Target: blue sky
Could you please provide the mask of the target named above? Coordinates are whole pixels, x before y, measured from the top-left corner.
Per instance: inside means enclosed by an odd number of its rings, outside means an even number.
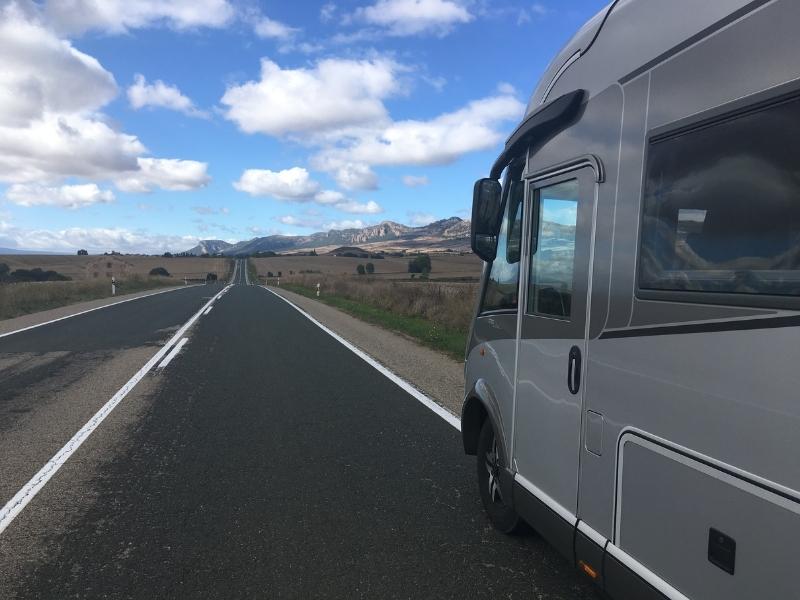
[[[156,252],[187,249],[198,239],[238,240],[277,233],[292,235],[390,220],[417,225],[448,216],[468,217],[473,180],[486,174],[507,136],[519,122],[529,96],[548,62],[574,32],[605,4],[599,0],[524,1],[508,0],[351,0],[336,2],[251,2],[232,0],[80,0],[44,2],[0,1],[0,246],[62,251],[85,247],[91,251]]]

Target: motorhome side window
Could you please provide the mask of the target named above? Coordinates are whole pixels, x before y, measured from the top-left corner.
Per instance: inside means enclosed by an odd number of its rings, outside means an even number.
[[[574,284],[574,269],[579,190],[579,181],[574,179],[538,189],[535,194],[534,216],[536,225],[531,245],[531,262],[527,306],[527,313],[568,319],[571,314],[571,307]]]
[[[778,295],[800,295],[800,155],[796,149],[800,133],[800,99],[795,98],[651,143],[646,174],[639,282],[640,289],[656,290]]]
[[[520,258],[522,219],[522,202],[524,195],[524,183],[520,180],[521,172],[521,167],[512,170],[510,175],[507,179],[504,194],[506,194],[505,209],[498,241],[496,257],[492,264],[484,295],[482,306],[482,311],[502,310],[516,310],[518,305],[519,264]]]

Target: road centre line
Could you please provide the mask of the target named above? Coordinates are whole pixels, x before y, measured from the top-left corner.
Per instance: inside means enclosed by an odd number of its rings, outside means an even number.
[[[157,367],[158,370],[164,369],[177,355],[183,347],[188,341],[188,338],[184,337],[181,341],[174,346],[172,350]],[[207,310],[206,312],[203,314],[207,314]]]
[[[172,292],[197,286],[202,284],[195,284],[188,286],[181,286],[166,290],[162,290],[132,298],[122,300],[101,306],[89,309],[54,319],[41,323],[22,328],[6,333],[0,334],[0,338],[6,337],[12,335],[40,327],[78,316],[121,304],[154,296],[160,294]]]
[[[175,334],[134,376],[129,379],[103,407],[98,410],[95,414],[14,496],[0,511],[0,535],[11,523],[15,518],[36,495],[50,479],[138,383],[154,366],[160,362],[170,349],[202,315],[205,310],[228,288],[226,287],[215,296],[190,318]]]
[[[383,365],[313,317],[307,312],[286,298],[264,286],[259,286],[281,299],[300,313],[363,360],[405,391],[456,429],[461,430],[460,418],[436,402],[410,383]]]

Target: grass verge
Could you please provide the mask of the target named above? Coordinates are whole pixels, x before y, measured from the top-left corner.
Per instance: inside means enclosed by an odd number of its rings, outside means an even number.
[[[111,297],[111,281],[69,281],[4,284],[0,285],[0,320],[7,319],[81,302]],[[117,294],[122,295],[147,290],[181,285],[183,281],[170,278],[149,278],[133,276],[117,283]]]
[[[459,361],[463,361],[467,338],[467,331],[462,329],[444,326],[422,317],[397,314],[386,309],[373,306],[337,295],[324,294],[318,299],[315,290],[295,284],[284,284],[283,288],[303,296],[323,302],[357,318],[393,331],[407,335],[417,340],[426,346],[444,353]]]

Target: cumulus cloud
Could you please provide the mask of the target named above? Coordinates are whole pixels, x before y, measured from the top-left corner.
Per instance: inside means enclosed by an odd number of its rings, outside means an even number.
[[[98,110],[116,95],[117,87],[113,77],[96,59],[78,51],[67,41],[56,36],[44,23],[33,5],[7,1],[0,9],[0,51],[3,67],[0,71],[0,182],[16,184],[38,184],[55,188],[66,178],[121,180],[120,189],[163,187],[167,189],[194,189],[198,169],[202,171],[201,185],[208,181],[204,163],[140,158],[147,150],[136,136],[120,132]],[[196,173],[187,179],[187,167]]]
[[[3,58],[0,73],[0,126],[24,127],[48,113],[75,114],[98,109],[116,96],[117,88],[113,75],[104,69],[96,59],[75,49],[70,42],[60,39],[40,23],[37,17],[14,1],[0,8],[0,54]]]
[[[315,160],[315,163],[323,165],[321,168],[330,172],[338,184],[343,188],[349,190],[374,190],[378,188],[378,176],[372,170],[368,164],[343,161],[337,156],[325,167],[327,161],[324,158]]]
[[[148,107],[159,107],[177,111],[193,117],[208,118],[208,113],[200,110],[196,107],[191,99],[186,96],[175,86],[167,84],[160,80],[148,84],[144,75],[136,74],[134,78],[134,82],[127,90],[128,99],[132,108],[137,109]]]
[[[227,25],[235,17],[235,11],[229,0],[48,0],[45,5],[44,12],[48,21],[59,31],[66,34],[80,34],[90,30],[94,30],[114,34],[124,33],[131,29],[155,26],[166,26],[179,30],[207,27],[217,28]]]
[[[183,251],[195,245],[198,241],[198,237],[188,236],[159,235],[140,230],[133,231],[125,228],[84,228],[78,227],[62,229],[22,229],[0,221],[0,242],[11,247],[33,250],[74,253],[77,249],[84,248],[93,254],[114,250],[126,253],[162,253],[168,251]]]
[[[14,184],[6,191],[6,199],[14,204],[27,207],[36,206],[53,206],[70,209],[76,209],[96,204],[113,202],[115,198],[113,193],[109,190],[101,190],[97,185],[93,184],[64,185],[59,187],[51,187],[33,184]]]
[[[402,178],[403,184],[409,187],[417,187],[424,186],[429,184],[429,178],[426,176],[419,176],[407,175]]]
[[[450,113],[446,113],[427,121],[419,120],[398,121],[379,129],[359,132],[335,146],[324,148],[311,161],[321,169],[334,173],[348,165],[439,165],[451,163],[464,154],[470,152],[489,149],[501,142],[505,135],[498,127],[505,122],[518,119],[524,113],[524,105],[512,95],[502,94],[471,102],[467,106]]]
[[[156,188],[172,191],[190,191],[204,187],[210,181],[210,177],[207,173],[207,163],[190,160],[150,158],[138,158],[138,170],[126,174],[115,180],[115,185],[121,190],[128,192],[147,193]]]
[[[283,200],[296,201],[310,201],[321,188],[320,184],[312,179],[308,171],[301,167],[293,167],[293,168],[277,171],[262,169],[248,169],[243,172],[239,180],[233,183],[234,188],[253,196],[268,196]]]
[[[379,122],[387,120],[387,112],[382,100],[401,89],[398,80],[399,64],[387,59],[358,60],[342,59],[322,59],[312,68],[284,69],[270,59],[262,58],[260,79],[229,87],[220,101],[225,107],[225,116],[245,132],[280,136],[291,133],[318,133]]]
[[[365,227],[366,225],[363,221],[359,219],[351,220],[345,220],[328,222],[323,224],[322,228],[326,230],[360,229]]]
[[[471,21],[474,17],[461,3],[451,0],[378,0],[375,4],[357,9],[353,16],[354,20],[359,20],[375,26],[384,27],[389,35],[398,36],[406,36],[427,33],[431,33],[442,36],[450,32],[454,26]]]
[[[383,212],[383,208],[377,202],[370,200],[365,203],[361,203],[354,200],[348,200],[335,204],[335,207],[343,212],[358,214],[378,214]]]

